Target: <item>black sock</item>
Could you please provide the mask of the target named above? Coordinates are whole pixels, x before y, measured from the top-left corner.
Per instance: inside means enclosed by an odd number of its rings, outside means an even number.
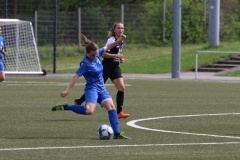
[[[85,94],[84,94],[77,100],[77,104],[81,105],[86,99],[85,98]]]
[[[119,114],[122,110],[124,99],[124,92],[120,91],[118,91],[116,96],[117,108],[117,114]]]

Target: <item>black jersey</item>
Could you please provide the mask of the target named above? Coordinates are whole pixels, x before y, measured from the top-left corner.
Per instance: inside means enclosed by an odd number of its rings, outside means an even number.
[[[123,41],[121,42],[117,45],[116,46],[109,50],[107,50],[107,53],[114,54],[120,54],[122,53],[123,45]],[[118,58],[104,58],[104,62],[105,61],[120,62],[120,59]],[[117,39],[113,36],[109,38],[108,39],[106,45],[108,45],[108,44],[116,41]]]

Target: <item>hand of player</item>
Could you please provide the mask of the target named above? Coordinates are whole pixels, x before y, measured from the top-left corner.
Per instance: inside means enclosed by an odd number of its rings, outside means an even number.
[[[124,61],[124,55],[123,54],[119,54],[120,63],[123,63]]]
[[[62,91],[60,94],[61,97],[63,97],[67,96],[69,92],[67,91]]]
[[[124,63],[124,58],[121,58],[120,61],[120,63]]]
[[[120,39],[123,40],[126,38],[126,35],[121,35]]]
[[[6,56],[7,54],[8,53],[4,51],[1,45],[0,47],[0,51],[2,51],[3,55]]]

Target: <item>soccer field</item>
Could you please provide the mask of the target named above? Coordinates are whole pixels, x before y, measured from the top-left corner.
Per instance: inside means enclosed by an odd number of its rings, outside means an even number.
[[[102,160],[138,160],[142,159],[146,160],[167,159],[175,160],[200,159],[209,159],[213,160],[228,159],[240,159],[240,154],[239,150],[240,146],[240,82],[226,81],[183,80],[175,79],[125,79],[126,90],[125,95],[124,112],[129,113],[129,118],[120,120],[120,127],[131,140],[99,140],[97,133],[98,127],[102,124],[109,124],[107,111],[98,105],[94,114],[90,116],[78,115],[70,111],[64,111],[52,112],[51,109],[54,105],[66,102],[72,104],[74,99],[82,95],[85,83],[84,79],[80,78],[71,92],[66,98],[60,98],[60,92],[66,89],[69,82],[72,77],[52,77],[48,76],[30,77],[7,77],[5,82],[0,83],[0,160],[80,160],[93,160],[97,159]],[[109,80],[106,86],[115,101],[116,89]]]

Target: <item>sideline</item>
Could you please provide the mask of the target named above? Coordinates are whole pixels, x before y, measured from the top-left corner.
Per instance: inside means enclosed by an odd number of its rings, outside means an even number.
[[[199,72],[198,75],[198,79],[195,78],[195,72],[181,72],[180,74],[180,78],[172,78],[172,74],[171,73],[159,74],[145,74],[125,73],[121,74],[123,75],[123,78],[130,79],[167,79],[192,80],[204,80],[221,81],[240,81],[240,77],[219,76],[214,76],[218,73],[212,72]],[[74,75],[72,74],[47,74],[46,77],[55,77],[70,78]]]
[[[177,78],[172,78],[172,77],[171,73],[161,74],[123,74],[124,79],[125,78],[138,79],[170,79],[183,80],[203,80],[220,81],[240,81],[240,77],[221,76],[214,76],[218,73],[208,72],[198,72],[198,78],[196,79],[195,74],[194,72],[181,72],[179,76],[181,77]]]

